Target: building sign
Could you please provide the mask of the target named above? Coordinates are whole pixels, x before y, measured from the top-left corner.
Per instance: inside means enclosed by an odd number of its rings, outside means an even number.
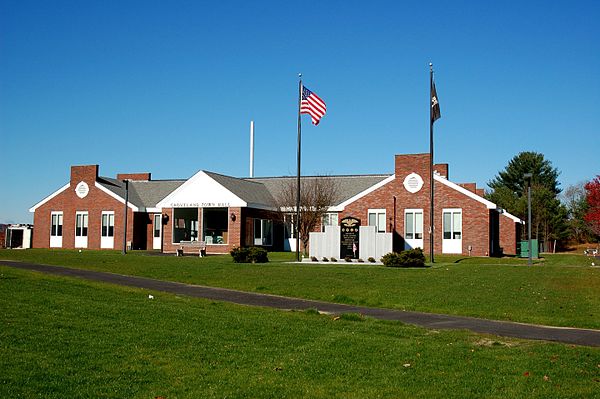
[[[230,207],[230,203],[228,202],[180,202],[176,203],[171,203],[169,207],[173,208],[226,208]]]
[[[89,192],[89,188],[88,184],[82,181],[83,182],[78,183],[75,190],[77,196],[82,199],[86,197],[87,196]]]
[[[355,259],[357,259],[359,255],[359,241],[360,219],[352,217],[344,217],[340,223],[340,256],[342,259],[348,257]]]
[[[406,190],[411,193],[415,193],[419,191],[420,191],[423,186],[424,182],[420,175],[417,174],[413,172],[413,173],[409,174],[404,180],[403,184]]]

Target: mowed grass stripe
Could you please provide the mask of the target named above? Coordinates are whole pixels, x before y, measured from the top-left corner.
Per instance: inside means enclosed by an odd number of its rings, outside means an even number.
[[[148,291],[47,275],[0,267],[0,299],[2,326],[0,334],[0,393],[4,397],[85,398],[89,397],[142,398],[161,396],[168,398],[226,397],[329,398],[404,397],[594,397],[600,384],[600,349],[492,337],[462,332],[430,331],[397,323],[371,320],[352,315],[338,319],[309,312],[286,312],[252,308],[154,292],[154,299],[148,299]]]
[[[558,326],[600,329],[600,268],[590,266],[590,259],[579,255],[547,255],[532,267],[526,266],[526,260],[510,258],[488,258],[440,257],[433,267],[422,269],[395,269],[365,264],[348,264],[344,262],[326,265],[286,263],[294,254],[270,253],[270,263],[253,265],[233,263],[230,256],[210,256],[205,258],[164,256],[150,256],[142,252],[133,252],[125,256],[113,251],[74,251],[32,250],[28,251],[0,251],[0,258],[66,266],[196,284],[348,304],[459,315]]]

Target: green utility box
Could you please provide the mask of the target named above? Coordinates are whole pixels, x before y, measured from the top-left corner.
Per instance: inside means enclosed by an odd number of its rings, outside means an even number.
[[[528,258],[529,256],[529,242],[527,241],[520,241],[518,244],[517,252],[519,257],[524,258]],[[532,249],[531,254],[532,258],[538,258],[539,254],[539,252],[538,248],[539,248],[537,239],[532,239],[531,241]]]

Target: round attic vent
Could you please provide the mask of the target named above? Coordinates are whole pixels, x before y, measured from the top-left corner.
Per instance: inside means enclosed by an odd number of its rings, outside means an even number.
[[[420,175],[419,175],[415,173],[411,173],[404,179],[404,183],[403,184],[406,190],[411,193],[415,193],[419,191],[423,186],[423,180]]]
[[[75,190],[76,194],[79,198],[83,198],[87,196],[89,192],[89,187],[86,182],[81,182],[76,186]]]

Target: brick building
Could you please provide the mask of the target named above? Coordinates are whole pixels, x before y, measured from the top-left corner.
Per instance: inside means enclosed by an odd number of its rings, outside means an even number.
[[[127,200],[127,240],[133,249],[157,249],[173,254],[182,243],[204,241],[208,253],[226,253],[234,246],[261,246],[274,250],[294,250],[293,226],[281,219],[276,199],[281,191],[294,177],[237,178],[201,170],[187,180],[151,180],[151,173],[119,174],[116,179],[98,176],[98,165],[72,166],[70,182],[32,207],[35,229],[33,246],[39,248],[65,248],[122,249],[126,196]],[[395,250],[418,247],[429,250],[430,197],[429,154],[396,155],[394,174],[338,176],[327,176],[337,188],[338,196],[323,219],[323,224],[338,224],[343,217],[352,216],[362,220],[363,225],[376,225],[377,231],[393,233],[393,246]],[[516,253],[516,244],[522,221],[504,211],[483,197],[483,191],[473,183],[457,184],[449,180],[447,163],[434,166],[434,228],[435,252],[493,256]],[[303,177],[304,182],[315,177]]]

